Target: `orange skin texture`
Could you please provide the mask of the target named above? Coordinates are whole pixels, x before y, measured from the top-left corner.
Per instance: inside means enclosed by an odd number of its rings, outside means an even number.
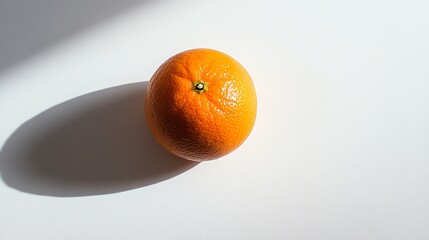
[[[233,151],[241,145],[249,135],[255,123],[257,108],[257,101],[255,89],[251,77],[243,66],[231,57],[219,51],[208,49],[193,49],[178,54],[170,58],[160,66],[151,79],[148,85],[145,101],[145,110],[148,126],[159,143],[170,152],[185,159],[195,161],[203,161],[217,159]],[[194,84],[202,80],[208,89],[199,94],[196,90]]]

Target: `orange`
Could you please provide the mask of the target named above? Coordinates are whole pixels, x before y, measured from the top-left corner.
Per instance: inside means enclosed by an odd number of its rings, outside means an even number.
[[[256,93],[251,77],[242,65],[231,57],[219,51],[208,49],[194,49],[179,53],[170,58],[159,67],[149,82],[145,99],[145,113],[148,126],[159,143],[170,152],[182,158],[194,161],[203,161],[217,159],[231,152],[240,146],[248,136],[253,128],[256,117],[257,107]]]

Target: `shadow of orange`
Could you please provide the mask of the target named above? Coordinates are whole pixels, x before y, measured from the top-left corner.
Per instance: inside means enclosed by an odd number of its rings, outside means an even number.
[[[42,195],[69,197],[113,193],[146,186],[171,178],[195,166],[197,163],[182,159],[171,154],[162,148],[155,140],[146,126],[146,122],[144,114],[144,98],[148,82],[142,82],[115,87],[87,94],[76,98],[48,109],[22,125],[7,141],[0,154],[0,167],[2,178],[6,184],[21,191]]]

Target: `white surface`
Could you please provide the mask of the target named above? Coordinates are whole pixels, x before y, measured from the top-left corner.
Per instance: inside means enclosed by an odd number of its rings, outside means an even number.
[[[2,178],[0,182],[0,240],[46,239],[342,239],[429,240],[429,59],[429,3],[425,1],[197,1],[128,1],[131,5],[117,11],[96,0],[89,1],[101,7],[91,9],[101,16],[97,21],[90,18],[84,1],[71,1],[65,9],[25,8],[26,0],[9,8],[9,19],[0,23],[0,48],[9,54],[0,55],[5,67],[0,69],[0,163]],[[133,169],[127,169],[115,176],[118,160],[134,164],[140,153],[150,170],[149,159],[178,160],[163,152],[147,134],[142,150],[126,141],[140,138],[107,111],[98,112],[100,107],[116,106],[114,113],[123,111],[117,101],[145,86],[125,84],[148,80],[162,62],[175,53],[195,47],[207,47],[224,51],[239,60],[253,76],[258,96],[258,118],[251,136],[237,151],[219,160],[200,164],[186,170],[173,169],[170,176],[161,168],[149,175],[127,177],[124,173],[137,174]],[[112,130],[119,140],[102,131],[119,122],[126,130]],[[69,171],[64,165],[46,166],[62,159],[73,168]],[[74,165],[73,157],[81,157],[95,164],[81,161]],[[0,0],[0,9],[15,3]],[[99,171],[92,179],[91,171]],[[102,120],[111,116],[114,120]]]

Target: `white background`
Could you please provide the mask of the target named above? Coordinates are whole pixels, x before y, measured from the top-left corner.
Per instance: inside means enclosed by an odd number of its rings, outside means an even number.
[[[250,1],[144,0],[10,1],[0,0],[0,167],[0,240],[46,239],[319,239],[334,240],[353,239],[426,240],[429,236],[429,2],[424,0],[302,1]],[[168,154],[156,144],[145,126],[141,100],[148,80],[160,64],[175,53],[197,47],[214,48],[227,53],[242,63],[253,77],[258,96],[258,117],[252,134],[238,150],[221,159],[195,165]]]

